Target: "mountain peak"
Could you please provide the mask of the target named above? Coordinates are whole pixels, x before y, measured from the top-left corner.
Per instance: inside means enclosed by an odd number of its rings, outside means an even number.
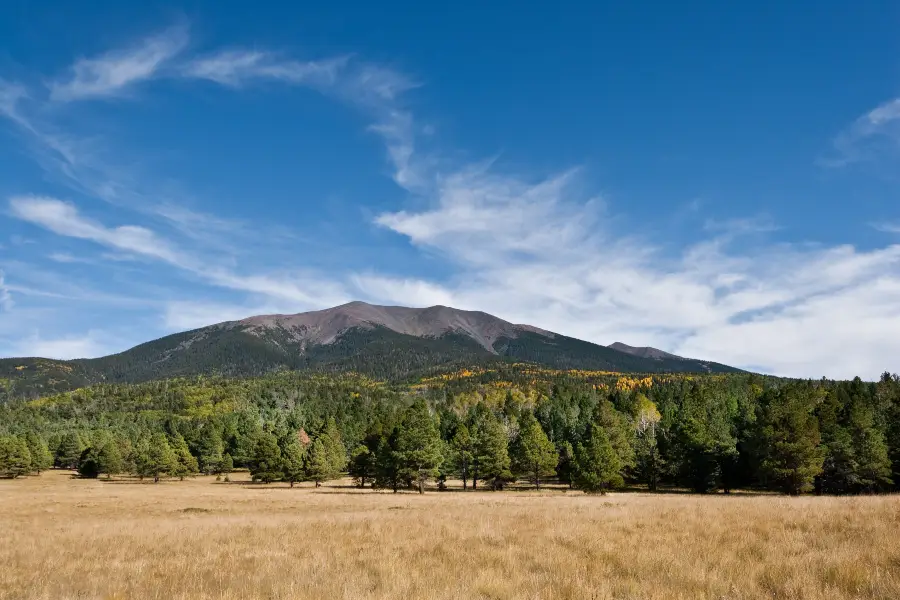
[[[493,345],[500,338],[515,338],[524,331],[552,337],[550,333],[534,327],[517,325],[480,311],[468,311],[440,305],[423,308],[375,305],[360,301],[355,301],[331,308],[289,315],[261,315],[235,322],[248,333],[259,335],[271,330],[287,331],[293,341],[302,344],[330,344],[346,331],[355,328],[371,329],[375,327],[384,327],[394,332],[417,337],[439,337],[448,333],[459,333],[468,336],[491,353],[495,352]]]

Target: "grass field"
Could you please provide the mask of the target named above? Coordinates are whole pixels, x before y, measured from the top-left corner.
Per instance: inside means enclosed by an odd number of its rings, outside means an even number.
[[[562,491],[399,494],[359,491],[339,485],[327,487],[217,483],[205,477],[159,484],[71,479],[68,473],[56,471],[21,480],[0,480],[0,598],[163,599],[493,598],[498,599],[715,598],[900,599],[900,497],[814,498],[616,494],[600,498]]]

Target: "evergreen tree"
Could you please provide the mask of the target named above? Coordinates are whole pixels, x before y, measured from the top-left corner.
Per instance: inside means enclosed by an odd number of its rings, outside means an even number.
[[[770,483],[785,493],[795,495],[811,489],[815,477],[821,473],[825,450],[820,444],[819,426],[814,411],[819,399],[817,392],[807,384],[797,384],[771,393],[764,399],[758,421],[763,446],[766,450],[766,457],[762,464]]]
[[[556,469],[560,483],[568,484],[570,488],[573,486],[575,473],[575,451],[572,445],[568,440],[564,440],[559,445],[557,452],[557,465]]]
[[[29,450],[31,458],[31,467],[34,472],[39,473],[52,467],[53,461],[53,457],[49,450],[47,442],[40,435],[30,429],[25,435],[24,438]]]
[[[233,469],[233,460],[230,454],[226,453],[223,457],[221,465],[219,468],[220,472],[225,475],[225,481],[229,481],[229,476]]]
[[[325,446],[329,468],[330,479],[336,478],[343,472],[347,465],[347,453],[341,437],[340,431],[337,426],[334,418],[329,418],[326,423],[325,429],[321,432],[320,436]]]
[[[329,456],[328,448],[323,438],[319,437],[312,442],[305,459],[304,471],[306,480],[315,481],[315,487],[320,487],[321,482],[327,481],[333,479],[336,475],[333,469],[333,464]]]
[[[256,437],[256,441],[248,464],[253,481],[261,481],[267,484],[283,478],[283,459],[276,437],[270,432],[259,432]]]
[[[161,476],[171,473],[175,466],[176,460],[175,456],[164,433],[157,433],[152,435],[149,440],[145,438],[138,446],[136,463],[138,474],[141,478],[146,477],[152,477],[155,483],[159,482]]]
[[[675,427],[675,465],[682,481],[696,492],[705,493],[715,490],[723,484],[723,465],[731,465],[736,449],[736,440],[733,435],[728,407],[721,396],[716,396],[713,390],[704,389],[694,382],[686,394]]]
[[[376,453],[376,475],[373,484],[374,488],[390,489],[395,493],[397,492],[401,481],[400,476],[400,472],[395,449],[396,449],[399,436],[399,427],[396,427],[388,438],[381,437]]]
[[[849,427],[852,437],[857,469],[856,477],[857,485],[855,492],[870,493],[889,490],[892,485],[891,474],[891,463],[884,434],[875,423],[875,414],[874,407],[863,397],[857,397],[851,406],[849,417]]]
[[[169,474],[182,480],[187,476],[195,474],[199,471],[198,462],[196,458],[192,455],[184,438],[180,434],[174,438],[171,446],[175,459],[172,470]]]
[[[99,451],[97,458],[98,464],[98,472],[104,474],[109,478],[124,471],[124,463],[119,446],[115,439],[110,439],[107,443],[103,444]]]
[[[216,428],[210,424],[203,428],[200,434],[197,447],[197,458],[199,471],[205,474],[209,474],[218,473],[223,459],[224,449],[224,443],[221,436]]]
[[[558,456],[555,446],[547,437],[537,420],[529,413],[525,413],[520,423],[519,436],[516,447],[516,459],[517,471],[524,476],[539,489],[541,477],[548,477],[556,474],[555,468],[558,461]]]
[[[304,470],[305,448],[301,443],[297,432],[291,432],[286,435],[279,438],[279,446],[283,461],[283,469],[284,477],[289,483],[292,488],[296,482],[303,480],[305,471]]]
[[[349,464],[349,474],[360,488],[365,487],[367,482],[371,482],[376,478],[377,462],[377,451],[382,439],[382,435],[375,433],[370,433],[353,451]]]
[[[884,432],[876,421],[876,413],[872,398],[868,394],[862,382],[839,383],[835,389],[829,391],[817,411],[826,453],[821,475],[816,482],[816,492],[830,494],[869,493],[890,489],[892,482],[892,470],[888,444]]]
[[[506,430],[493,414],[489,412],[477,426],[475,438],[473,464],[473,490],[475,486],[475,473],[483,482],[490,483],[493,490],[502,489],[505,483],[513,479],[511,471],[511,463],[508,451],[508,439]]]
[[[424,488],[427,481],[438,476],[440,466],[443,460],[441,438],[437,427],[424,401],[418,400],[406,411],[401,425],[397,443],[396,456],[399,466],[401,478],[412,480],[416,485],[420,494],[424,493]]]
[[[93,479],[97,478],[99,476],[100,470],[98,450],[93,447],[88,447],[83,451],[78,463],[77,468],[80,477],[84,478]]]
[[[584,442],[577,445],[575,456],[575,487],[589,493],[599,493],[604,494],[610,489],[623,485],[622,471],[624,466],[619,455],[615,450],[604,427],[597,423],[592,424]]]
[[[468,428],[464,423],[459,423],[453,436],[450,442],[450,456],[453,467],[453,471],[462,479],[463,485],[463,489],[466,490],[468,481],[470,477],[471,467],[474,456],[474,448],[473,441]]]
[[[77,431],[69,431],[63,435],[55,452],[54,463],[57,467],[64,469],[76,469],[82,453],[86,447]]]
[[[604,429],[612,447],[618,457],[623,469],[634,466],[634,428],[631,421],[616,409],[613,403],[607,400],[601,400],[596,406],[593,416],[592,423],[597,424]]]
[[[28,445],[23,438],[16,436],[0,436],[0,476],[14,479],[18,477],[32,472],[32,460]]]

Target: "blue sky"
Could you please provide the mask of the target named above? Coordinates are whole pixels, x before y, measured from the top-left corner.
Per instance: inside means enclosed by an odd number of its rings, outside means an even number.
[[[456,3],[436,10],[420,3],[330,3],[320,6],[230,3],[31,3],[14,0],[0,6],[0,301],[0,356],[86,357],[104,355],[173,332],[257,314],[302,312],[360,299],[377,303],[474,309],[600,343],[623,341],[781,375],[871,378],[900,366],[900,6],[893,2],[820,3],[815,12],[770,1],[738,7],[715,2],[541,5]]]

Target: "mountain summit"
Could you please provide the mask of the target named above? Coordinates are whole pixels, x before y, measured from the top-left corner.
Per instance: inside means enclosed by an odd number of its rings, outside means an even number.
[[[500,338],[515,338],[523,332],[533,333],[550,338],[555,334],[527,325],[516,325],[480,311],[467,311],[439,305],[426,308],[413,308],[398,306],[378,306],[359,301],[355,301],[337,307],[292,315],[269,315],[252,317],[236,322],[238,327],[245,327],[244,331],[257,335],[278,330],[289,332],[295,341],[307,344],[330,344],[346,331],[355,328],[370,329],[382,327],[394,332],[408,336],[437,338],[450,333],[468,336],[489,352],[496,354],[494,345]]]
[[[217,324],[151,341],[121,353],[100,358],[63,361],[36,358],[0,359],[0,377],[12,380],[17,395],[36,395],[62,391],[97,382],[136,382],[154,379],[209,374],[252,376],[283,369],[339,372],[353,371],[388,380],[407,379],[426,372],[503,361],[528,362],[555,369],[579,369],[642,373],[665,372],[729,372],[738,370],[713,362],[682,358],[653,348],[634,348],[618,342],[609,347],[587,342],[528,325],[514,324],[484,312],[461,310],[444,306],[417,308],[372,305],[362,302],[353,302],[336,307],[291,315],[265,315]]]

